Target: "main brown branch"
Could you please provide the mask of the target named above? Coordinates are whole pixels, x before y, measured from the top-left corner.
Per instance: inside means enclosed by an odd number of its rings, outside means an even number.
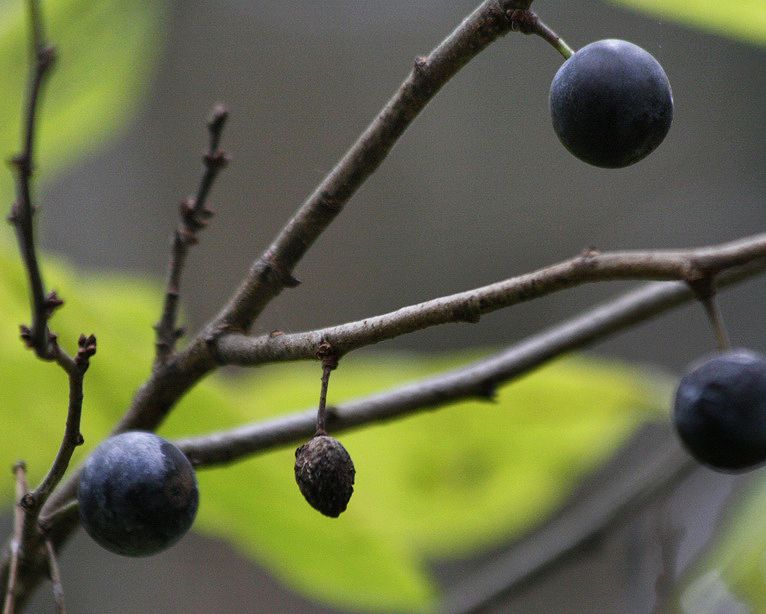
[[[585,252],[579,256],[539,270],[482,287],[401,308],[392,312],[349,323],[308,332],[275,336],[250,337],[242,334],[232,334],[221,337],[215,345],[218,360],[225,364],[254,365],[266,362],[313,359],[321,343],[329,343],[338,355],[366,346],[437,325],[458,322],[477,322],[482,315],[578,285],[601,281],[633,279],[678,280],[692,283],[701,279],[711,280],[721,271],[760,259],[766,260],[766,232],[724,244],[695,249],[666,251]]]

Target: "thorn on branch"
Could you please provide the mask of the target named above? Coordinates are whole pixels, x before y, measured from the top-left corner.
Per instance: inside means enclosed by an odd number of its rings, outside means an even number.
[[[480,382],[478,389],[478,395],[482,398],[487,400],[493,402],[497,400],[497,391],[498,387],[497,382],[489,380]]]
[[[269,251],[261,258],[264,267],[259,277],[264,281],[278,284],[283,287],[290,288],[297,287],[301,282],[287,271],[273,259]]]
[[[64,302],[57,294],[56,290],[52,290],[47,296],[45,300],[45,309],[46,319],[50,319],[55,310],[62,306]]]
[[[32,333],[31,329],[27,326],[23,324],[19,326],[20,332],[20,337],[25,344],[26,347],[30,349],[33,347]]]
[[[37,52],[36,57],[38,70],[41,72],[45,72],[52,68],[56,61],[57,57],[57,51],[55,47],[50,45],[40,48]]]

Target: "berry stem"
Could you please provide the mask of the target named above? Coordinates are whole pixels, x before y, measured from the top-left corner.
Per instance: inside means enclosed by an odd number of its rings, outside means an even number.
[[[536,13],[528,9],[509,9],[506,14],[511,24],[512,30],[521,32],[525,34],[534,34],[542,38],[556,49],[565,59],[569,59],[575,52],[558,34],[549,27],[538,17]]]
[[[717,301],[714,294],[713,295],[700,299],[703,305],[714,332],[717,344],[719,350],[723,352],[731,349],[731,342]]]
[[[321,388],[319,404],[317,415],[317,423],[315,436],[322,435],[326,435],[326,417],[327,419],[326,402],[327,392],[329,383],[330,373],[336,367],[331,364],[323,360],[323,369],[321,381]]]

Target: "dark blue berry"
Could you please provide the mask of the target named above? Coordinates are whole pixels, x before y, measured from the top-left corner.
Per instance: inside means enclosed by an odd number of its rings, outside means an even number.
[[[128,432],[107,439],[87,459],[80,478],[78,493],[79,511],[82,524],[90,536],[104,548],[118,554],[130,556],[144,556],[153,554],[170,546],[180,539],[192,525],[198,506],[198,491],[195,472],[187,458],[175,445],[152,433],[140,432]]]
[[[553,80],[550,93],[550,108],[555,132],[566,148],[579,159],[596,166],[610,168],[621,168],[637,162],[657,148],[669,131],[673,114],[673,101],[671,87],[665,72],[655,58],[645,50],[627,41],[609,39],[592,43],[579,50],[560,67]]]
[[[674,422],[681,439],[691,454],[703,464],[722,471],[743,471],[766,461],[766,357],[747,350],[739,349],[719,354],[699,364],[682,378],[675,397]]]

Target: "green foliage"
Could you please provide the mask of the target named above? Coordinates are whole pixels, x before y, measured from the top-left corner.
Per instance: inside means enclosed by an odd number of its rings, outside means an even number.
[[[426,609],[432,602],[435,590],[426,565],[432,558],[458,556],[506,540],[537,523],[568,495],[581,476],[603,460],[638,423],[656,415],[653,409],[666,403],[664,390],[661,401],[653,380],[636,378],[636,371],[577,358],[557,362],[502,389],[496,403],[464,402],[451,407],[339,436],[357,464],[357,485],[348,510],[337,521],[320,515],[304,502],[293,479],[294,449],[279,450],[227,467],[200,472],[201,502],[196,529],[225,540],[271,570],[291,586],[314,597],[346,607],[387,610]],[[79,332],[97,333],[100,347],[86,378],[83,424],[86,446],[76,454],[76,462],[104,436],[126,407],[133,392],[148,373],[153,351],[152,324],[160,313],[161,289],[127,278],[77,275],[62,265],[46,259],[45,276],[67,301],[51,322],[64,347],[72,348]],[[28,320],[27,287],[15,254],[0,251],[0,301],[5,315],[0,322],[0,372],[5,380],[0,392],[0,449],[6,465],[21,457],[27,461],[33,482],[49,467],[63,431],[67,400],[66,380],[58,367],[36,360],[18,339],[18,323]],[[161,431],[168,437],[208,432],[316,405],[321,369],[315,364],[289,364],[262,368],[244,378],[209,377],[182,402]],[[330,403],[394,386],[456,365],[456,357],[360,354],[347,357],[332,377]],[[0,481],[1,500],[10,503],[12,479]]]
[[[45,102],[40,112],[38,168],[45,168],[46,178],[90,152],[127,122],[146,89],[152,67],[160,50],[160,40],[166,9],[166,2],[122,2],[118,0],[46,0],[42,5],[48,32],[58,51],[58,61],[45,93]],[[21,112],[29,69],[28,19],[25,0],[0,0],[0,154],[4,160],[19,149]],[[12,198],[12,176],[3,172],[0,176],[0,203],[10,203]]]
[[[766,527],[763,521],[763,511],[766,504],[766,479],[761,475],[750,483],[748,489],[732,509],[713,544],[680,585],[679,598],[686,611],[702,614],[731,610],[733,602],[747,605],[747,612],[766,612],[766,577],[763,572],[766,561]]]
[[[609,0],[613,2],[628,6],[636,10],[675,20],[681,23],[710,31],[717,34],[731,37],[761,45],[766,45],[766,2],[762,0],[739,0],[723,3],[718,0]]]

